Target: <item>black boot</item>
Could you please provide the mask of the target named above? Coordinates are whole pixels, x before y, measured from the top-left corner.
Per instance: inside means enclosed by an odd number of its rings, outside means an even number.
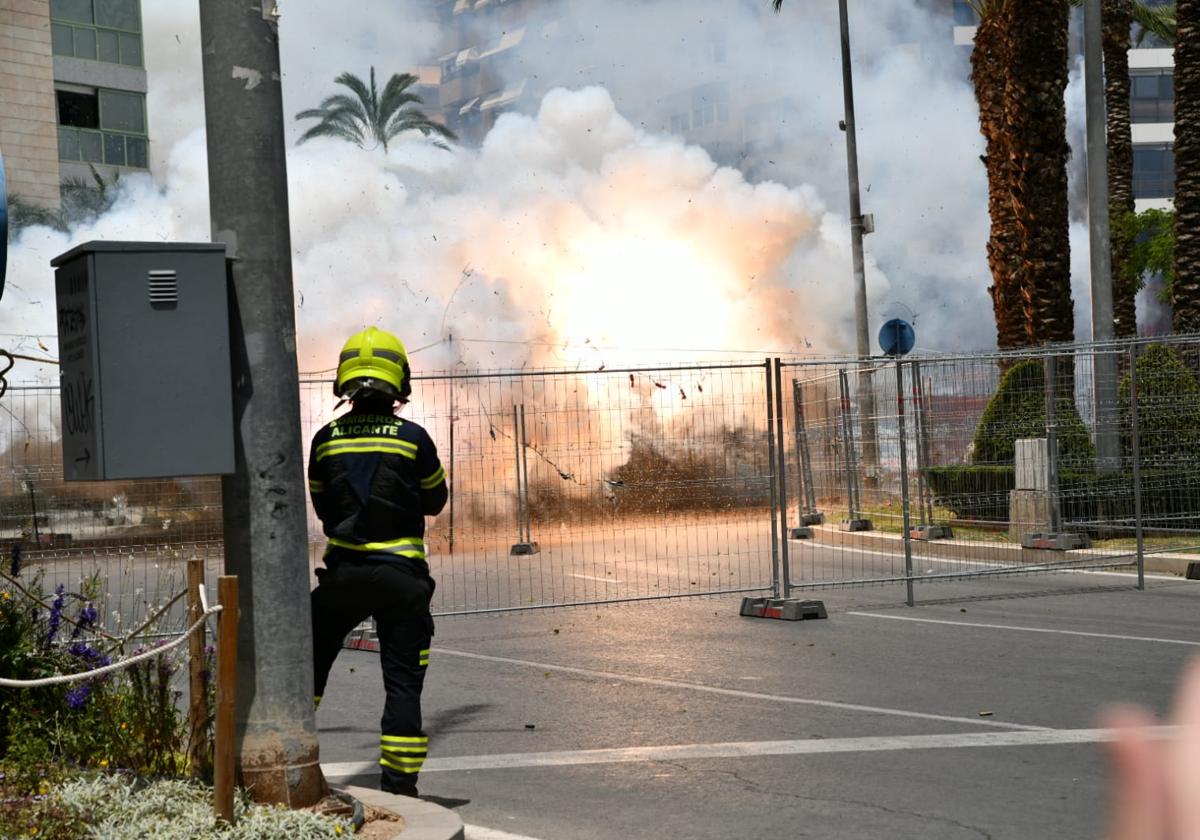
[[[385,792],[402,796],[419,797],[416,781],[416,774],[404,774],[393,771],[385,767],[381,778],[380,789]]]

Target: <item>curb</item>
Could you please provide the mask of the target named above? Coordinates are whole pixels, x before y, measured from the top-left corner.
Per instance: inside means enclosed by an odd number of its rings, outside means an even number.
[[[419,799],[391,794],[375,789],[356,786],[334,786],[364,804],[399,815],[404,821],[404,828],[395,836],[395,840],[465,840],[464,824],[457,814],[439,805]]]
[[[951,539],[947,540],[925,541],[913,540],[914,550],[931,559],[964,559],[996,562],[1037,564],[1068,559],[1082,559],[1099,556],[1134,557],[1134,550],[1090,549],[1056,551],[1041,549],[1027,549],[1016,544],[1001,542],[982,543]],[[844,532],[829,524],[811,527],[812,542],[852,550],[856,548],[894,550],[903,544],[903,535],[874,532]],[[1186,576],[1188,563],[1200,559],[1195,555],[1156,553],[1146,552],[1144,556],[1144,571]],[[789,545],[804,544],[807,540],[789,540]]]

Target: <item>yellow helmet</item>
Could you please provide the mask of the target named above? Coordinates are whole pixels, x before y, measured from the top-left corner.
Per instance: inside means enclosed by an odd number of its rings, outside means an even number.
[[[349,337],[340,354],[334,390],[336,396],[348,396],[360,388],[368,388],[386,393],[402,401],[411,394],[410,373],[405,347],[395,335],[374,327],[370,327]]]

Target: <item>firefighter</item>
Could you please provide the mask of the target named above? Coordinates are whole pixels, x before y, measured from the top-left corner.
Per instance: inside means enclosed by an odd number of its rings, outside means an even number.
[[[410,370],[404,345],[391,334],[373,327],[352,335],[341,351],[333,393],[352,404],[350,411],[319,429],[311,444],[308,472],[310,493],[328,541],[323,569],[317,569],[318,585],[311,594],[314,647],[314,699],[318,706],[334,661],[348,633],[370,616],[377,626],[386,699],[381,725],[380,756],[382,790],[416,797],[418,775],[427,754],[428,738],[422,729],[421,696],[434,627],[429,605],[436,585],[429,573],[424,544],[425,516],[439,514],[448,499],[447,481],[433,442],[422,426],[396,416],[396,403],[405,404],[411,393]]]

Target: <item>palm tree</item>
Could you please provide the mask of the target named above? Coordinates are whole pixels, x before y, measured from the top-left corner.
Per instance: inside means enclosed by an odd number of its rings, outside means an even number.
[[[1178,0],[1176,7],[1175,71],[1175,208],[1176,212],[1175,263],[1175,278],[1172,288],[1173,324],[1175,332],[1200,332],[1200,230],[1196,229],[1200,221],[1200,0]]]
[[[1128,62],[1133,17],[1131,0],[1102,0],[1101,19],[1106,108],[1107,181],[1110,219],[1117,219],[1134,212],[1135,208],[1132,188],[1133,154],[1130,113],[1130,80]],[[1110,243],[1114,333],[1118,338],[1136,336],[1136,284],[1129,280],[1127,269],[1133,245],[1120,225],[1112,225]]]
[[[318,123],[307,130],[297,142],[302,143],[312,138],[323,136],[339,137],[363,148],[369,142],[381,145],[386,153],[390,141],[402,133],[416,131],[427,137],[457,140],[456,135],[447,127],[431,120],[415,106],[423,103],[421,97],[407,90],[418,81],[414,74],[392,74],[380,95],[376,86],[375,69],[371,66],[369,85],[347,71],[336,78],[335,83],[349,89],[350,94],[338,93],[325,98],[317,108],[308,109],[297,113],[295,119],[318,119]],[[433,145],[445,149],[450,148],[439,139],[433,139]]]
[[[985,139],[985,153],[983,157],[989,189],[989,214],[991,225],[986,255],[994,284],[987,289],[992,298],[997,331],[997,344],[1002,351],[1028,344],[1025,317],[1016,266],[1019,259],[1020,237],[1012,202],[1006,186],[1009,181],[1010,157],[1007,142],[1005,104],[1007,70],[1006,41],[1005,35],[1013,4],[1004,0],[982,0],[974,7],[980,19],[975,36],[975,46],[971,54],[971,75],[979,108],[980,129]]]
[[[1113,286],[1114,332],[1117,337],[1136,336],[1135,298],[1141,281],[1129,268],[1134,243],[1129,237],[1130,225],[1120,221],[1130,217],[1135,209],[1132,187],[1133,167],[1133,149],[1130,120],[1130,83],[1128,52],[1131,46],[1131,32],[1134,22],[1140,26],[1139,40],[1149,33],[1169,43],[1174,39],[1174,6],[1153,7],[1140,0],[1102,0],[1102,44],[1105,84],[1106,138],[1108,167],[1109,213],[1114,223],[1111,229],[1111,274]]]
[[[1007,15],[1004,38],[1008,72],[1005,87],[1005,114],[1009,161],[1007,192],[1012,196],[1013,210],[1020,237],[1019,258],[1016,263],[1017,286],[1021,293],[1029,345],[1074,340],[1073,303],[1071,298],[1068,223],[1066,111],[1064,96],[1068,78],[1068,0],[1008,0],[1013,3],[1012,15]]]

